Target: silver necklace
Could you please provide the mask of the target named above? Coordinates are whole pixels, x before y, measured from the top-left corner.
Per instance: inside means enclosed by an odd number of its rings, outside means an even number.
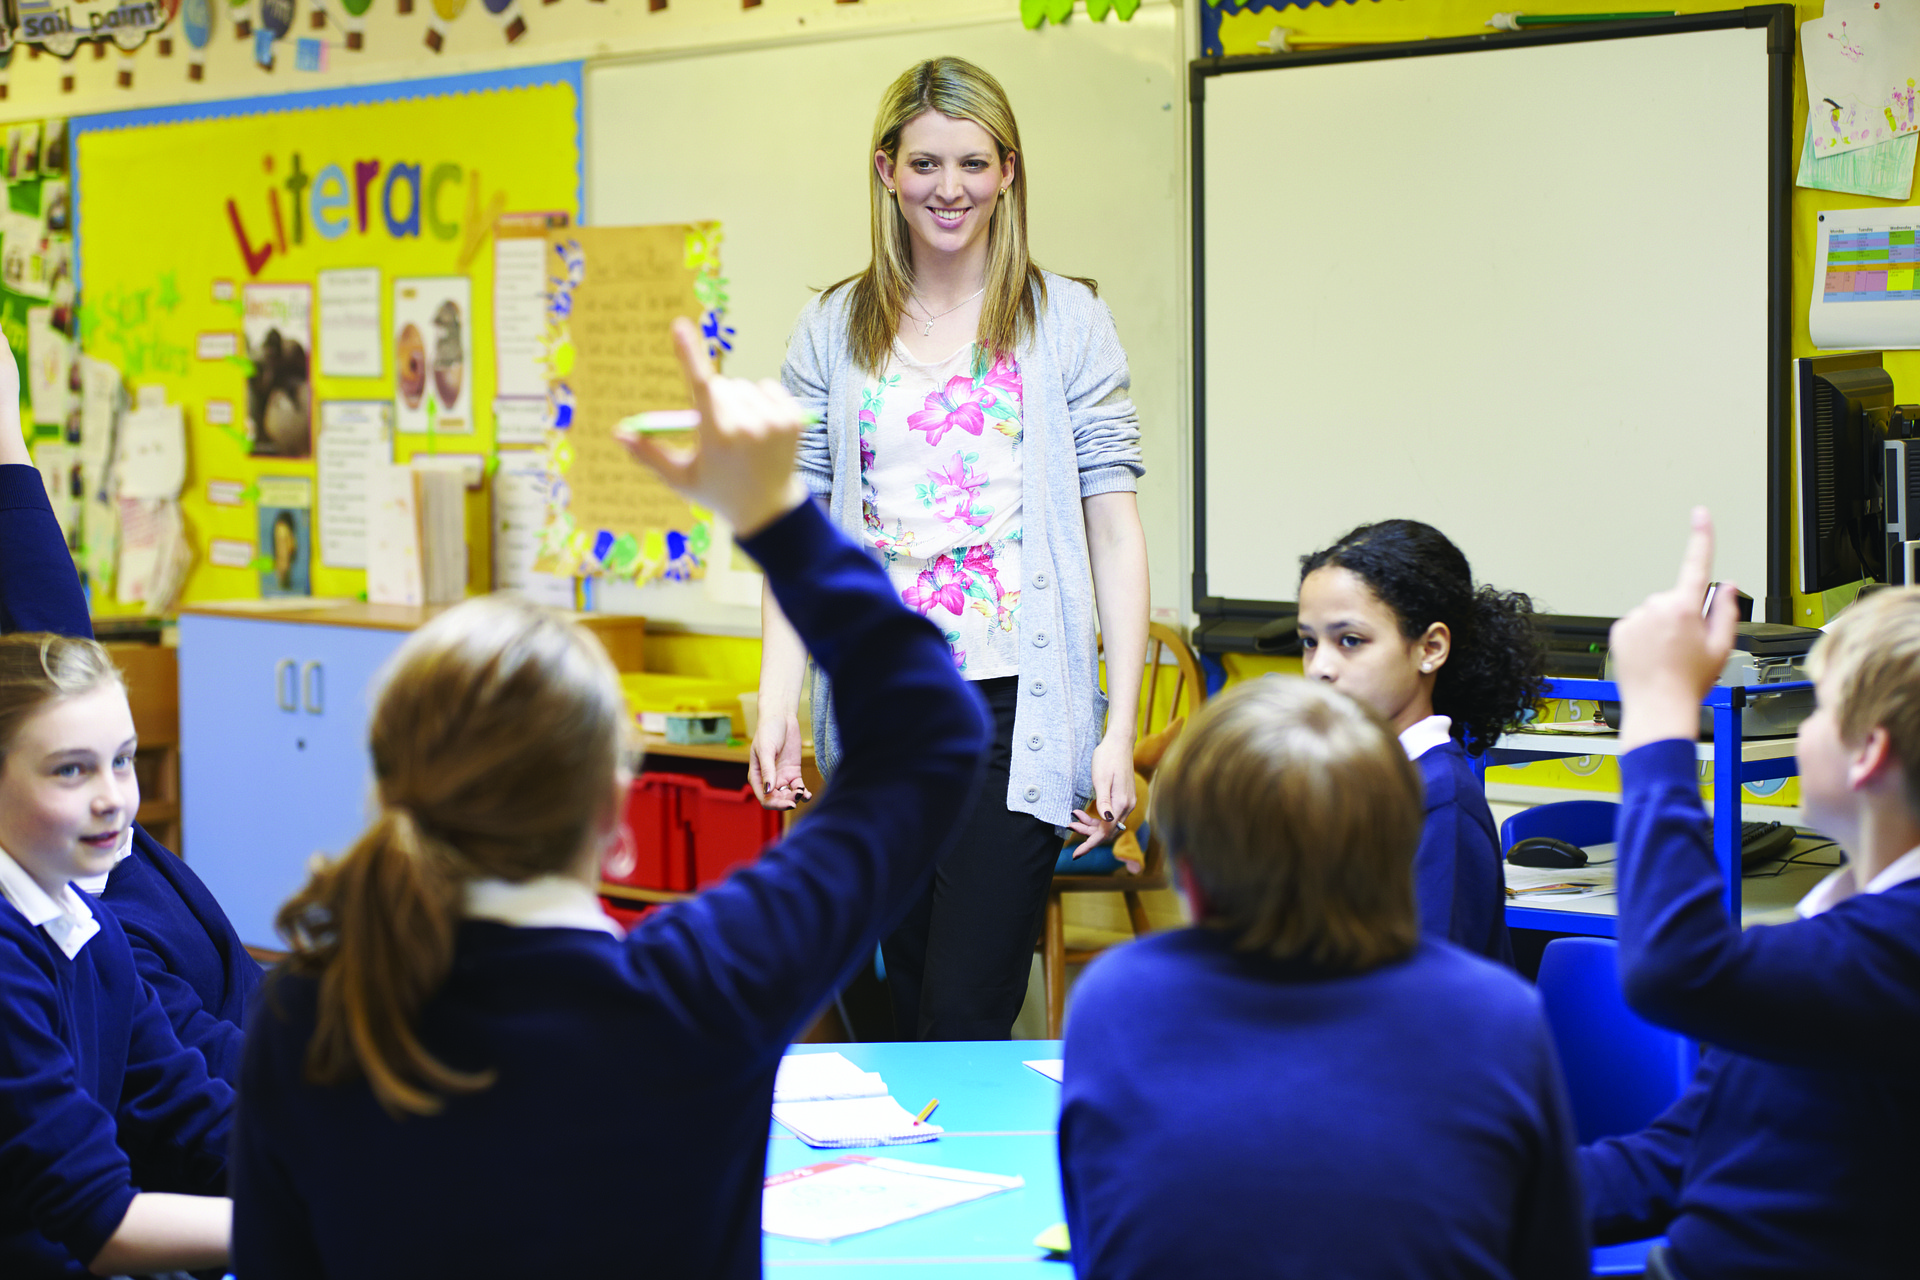
[[[985,286],[983,285],[981,289],[958,304],[936,315],[928,314],[925,304],[917,295],[912,295],[912,300],[921,305],[925,323],[923,330],[923,336],[930,336],[934,322],[948,314],[958,310],[983,295]]]

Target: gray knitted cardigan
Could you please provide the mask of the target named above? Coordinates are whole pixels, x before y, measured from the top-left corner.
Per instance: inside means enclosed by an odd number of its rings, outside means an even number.
[[[1008,807],[1062,827],[1091,792],[1091,757],[1104,730],[1106,699],[1099,689],[1094,598],[1081,498],[1103,493],[1134,491],[1143,470],[1127,362],[1108,307],[1082,284],[1049,273],[1036,331],[1015,350],[1023,383],[1022,514],[1020,633],[1023,646]],[[813,494],[827,501],[835,524],[865,545],[859,481],[858,416],[866,375],[852,363],[846,337],[847,287],[816,298],[802,311],[790,339],[781,378],[788,391],[824,421],[802,436],[798,468]],[[826,679],[816,669],[813,718],[817,761],[829,773],[840,756]]]

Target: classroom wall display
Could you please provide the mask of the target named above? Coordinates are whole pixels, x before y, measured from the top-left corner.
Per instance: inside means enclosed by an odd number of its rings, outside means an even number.
[[[719,275],[720,228],[714,222],[642,227],[586,227],[549,231],[546,240],[548,334],[552,433],[547,456],[556,483],[536,571],[553,574],[603,574],[644,583],[659,579],[689,581],[703,576],[713,537],[711,513],[689,505],[654,474],[633,464],[612,434],[614,426],[626,415],[690,405],[669,332],[670,321],[683,316],[700,324],[717,361],[727,348],[725,282]]]
[[[264,584],[253,563],[273,546],[260,521],[262,475],[301,475],[322,500],[307,511],[308,586],[318,596],[355,596],[365,589],[364,508],[340,501],[340,475],[364,473],[373,451],[405,465],[417,453],[491,454],[494,444],[493,225],[504,210],[559,210],[577,218],[581,193],[579,64],[562,65],[77,119],[71,190],[80,277],[89,301],[84,350],[121,368],[133,385],[154,384],[185,411],[190,448],[182,508],[197,553],[184,601],[256,597]],[[386,415],[336,409],[326,486],[313,441],[329,403],[385,403],[397,431],[388,455]],[[475,588],[488,587],[487,496],[474,492],[468,522]],[[212,557],[213,543],[256,545],[256,557]],[[181,156],[195,156],[192,181],[181,180]],[[336,538],[328,518],[350,522]]]
[[[70,58],[83,41],[111,42],[124,50],[134,50],[170,23],[179,8],[180,0],[15,0],[9,8],[17,23],[7,30],[8,44],[35,45],[61,58]]]

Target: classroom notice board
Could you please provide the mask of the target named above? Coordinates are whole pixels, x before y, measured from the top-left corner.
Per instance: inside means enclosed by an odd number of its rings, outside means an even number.
[[[569,64],[111,114],[75,120],[74,203],[84,349],[185,410],[190,454],[181,505],[197,555],[184,601],[257,597],[264,586],[262,516],[270,496],[303,489],[312,504],[344,489],[321,476],[323,423],[364,424],[365,413],[329,411],[329,406],[387,405],[396,462],[426,452],[490,459],[495,449],[494,226],[503,214],[551,212],[577,223],[582,207],[581,66]],[[317,596],[356,596],[364,589],[365,569],[327,562],[326,507],[309,511],[310,591]],[[469,561],[483,589],[489,559],[484,504],[476,493],[468,508]],[[366,458],[364,431],[337,458]]]
[[[1545,613],[1613,617],[1671,579],[1692,504],[1710,505],[1721,530],[1718,570],[1780,614],[1791,605],[1786,585],[1787,239],[1792,117],[1792,9],[1774,6],[1630,24],[1195,64],[1193,90],[1195,346],[1195,608],[1204,615],[1291,611],[1300,558],[1363,522],[1405,516],[1434,523],[1462,546],[1479,579],[1529,593]]]

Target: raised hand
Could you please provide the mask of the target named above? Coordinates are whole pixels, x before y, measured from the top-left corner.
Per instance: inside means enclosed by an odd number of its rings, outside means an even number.
[[[1709,616],[1702,617],[1702,603],[1710,580],[1714,546],[1713,526],[1705,507],[1693,510],[1691,531],[1675,586],[1653,595],[1614,624],[1610,634],[1610,646],[1623,709],[1622,746],[1627,749],[1666,738],[1697,738],[1699,703],[1719,676],[1733,642],[1738,621],[1738,603],[1730,582],[1716,594]]]
[[[751,535],[796,507],[808,494],[793,470],[797,444],[805,420],[803,410],[777,382],[724,378],[715,373],[703,338],[690,321],[677,317],[672,326],[675,347],[700,420],[693,450],[666,447],[644,436],[619,438],[630,453],[683,495],[723,516],[741,537]]]

